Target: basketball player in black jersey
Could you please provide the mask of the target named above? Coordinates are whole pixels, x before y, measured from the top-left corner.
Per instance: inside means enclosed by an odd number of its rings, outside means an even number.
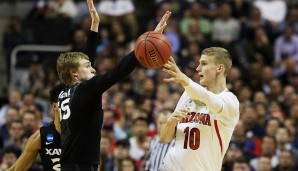
[[[61,145],[61,141],[60,134],[61,130],[60,125],[60,114],[57,103],[59,94],[62,90],[64,86],[61,84],[56,86],[50,91],[51,105],[54,112],[54,121],[45,126],[42,127],[37,131],[29,138],[25,147],[21,155],[15,163],[7,171],[27,171],[31,166],[34,162],[38,153],[39,153],[42,160],[42,163],[45,171],[60,171],[61,169],[60,163]]]
[[[122,59],[117,67],[103,75],[96,75],[96,71],[92,67],[89,57],[92,59],[93,57],[80,52],[68,52],[66,53],[62,53],[57,60],[57,71],[61,80],[66,86],[60,94],[58,102],[61,115],[61,146],[62,150],[61,155],[61,161],[62,171],[96,171],[99,163],[100,137],[101,138],[100,132],[103,122],[102,94],[113,85],[132,72],[138,63],[133,51]],[[93,0],[87,0],[90,9],[96,17],[93,18],[92,23],[91,30],[97,31],[100,19],[93,4]],[[162,32],[166,26],[166,22],[171,14],[172,13],[167,11],[154,31]]]

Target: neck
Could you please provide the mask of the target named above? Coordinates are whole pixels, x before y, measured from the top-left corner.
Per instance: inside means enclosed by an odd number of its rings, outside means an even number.
[[[219,77],[213,80],[215,80],[214,82],[210,84],[211,85],[207,87],[208,90],[216,94],[218,94],[224,90],[225,90],[227,86],[226,85],[226,78],[224,77]]]
[[[67,86],[71,86],[77,83],[79,83],[79,81],[75,81],[73,82],[72,82],[68,84],[67,85]]]

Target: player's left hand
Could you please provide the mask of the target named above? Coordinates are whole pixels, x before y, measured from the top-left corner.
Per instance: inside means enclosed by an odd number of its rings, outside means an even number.
[[[92,20],[92,24],[99,24],[100,20],[99,16],[94,5],[93,0],[87,0],[87,2],[89,10]]]
[[[171,12],[169,11],[167,11],[163,16],[160,21],[159,23],[156,27],[154,31],[156,31],[162,33],[164,29],[167,25],[167,22],[170,16],[171,16]]]
[[[99,16],[94,5],[93,0],[87,0],[87,2],[88,6],[92,21],[91,24],[91,26],[90,30],[96,32],[98,32],[98,28],[100,20]]]
[[[188,77],[183,73],[181,71],[177,65],[173,57],[171,56],[168,62],[164,64],[164,66],[163,71],[171,75],[173,77],[169,78],[162,79],[166,82],[174,82],[179,83],[184,86],[188,86],[190,81],[190,78]]]

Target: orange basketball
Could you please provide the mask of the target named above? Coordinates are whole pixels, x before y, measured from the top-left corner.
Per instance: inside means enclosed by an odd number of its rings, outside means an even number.
[[[137,40],[135,44],[135,54],[138,61],[144,66],[148,68],[159,68],[163,66],[169,59],[172,53],[172,48],[170,43],[167,37],[161,33],[153,31],[149,31],[142,34]]]

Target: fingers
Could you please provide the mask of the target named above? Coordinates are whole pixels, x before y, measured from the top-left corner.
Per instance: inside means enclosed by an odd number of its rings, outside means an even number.
[[[171,12],[169,11],[167,11],[164,15],[161,20],[162,22],[166,22],[169,18],[171,16]]]
[[[163,81],[166,82],[173,82],[173,78],[164,78]]]
[[[165,28],[167,25],[167,21],[169,18],[171,14],[170,10],[169,12],[168,10],[161,19],[159,23],[154,31],[156,31],[162,33]]]
[[[93,1],[94,0],[87,0],[87,4],[88,4],[89,11],[93,11],[91,10],[95,9],[95,7]]]
[[[163,71],[173,76],[174,77],[178,76],[176,75],[178,74],[174,71],[166,68],[163,68]]]
[[[173,57],[171,56],[169,60],[171,62],[175,65],[176,65],[176,63]]]
[[[168,82],[177,82],[176,77],[177,79],[177,74],[175,69],[173,63],[172,64],[169,60],[165,65],[164,63],[164,68],[162,70],[167,73],[171,75],[172,76],[171,78],[167,78],[163,79],[163,81]]]
[[[167,24],[167,20],[168,20],[171,14],[171,12],[167,11],[164,15],[160,21],[161,24],[163,28],[161,29],[164,29],[165,28]]]
[[[176,82],[175,78],[171,77],[172,78],[164,78],[163,81],[166,82]]]
[[[93,0],[87,0],[87,4],[89,8],[90,9],[93,3]]]
[[[169,65],[174,68],[176,66],[175,61],[172,61],[170,60],[166,63]]]
[[[167,25],[167,23],[165,23],[165,24],[161,26],[160,30],[161,30],[162,33],[163,31]]]
[[[166,63],[162,66],[168,69],[172,68],[171,67],[171,65],[167,63]]]
[[[191,116],[189,115],[188,115],[190,111],[189,109],[185,108],[183,109],[179,109],[181,110],[176,111],[171,115],[172,119],[175,119],[176,121],[180,121],[184,118],[188,118]]]

